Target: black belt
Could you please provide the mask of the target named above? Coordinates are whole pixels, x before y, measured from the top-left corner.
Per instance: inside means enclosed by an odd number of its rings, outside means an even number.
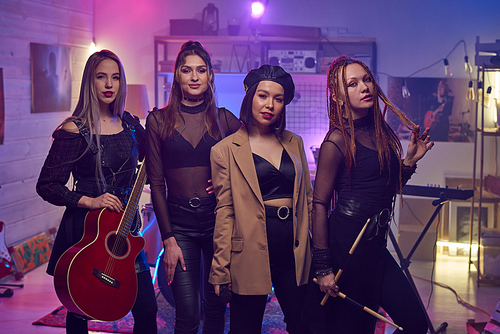
[[[215,196],[199,197],[195,197],[188,199],[175,197],[173,196],[168,196],[167,200],[169,203],[176,204],[186,207],[195,208],[199,208],[197,207],[208,205],[212,205],[216,203]]]
[[[364,221],[368,218],[387,209],[390,215],[391,211],[392,212],[390,204],[385,206],[376,206],[362,203],[352,200],[345,199],[339,198],[333,211]]]
[[[273,217],[277,217],[281,220],[289,220],[293,218],[293,209],[287,206],[276,207],[272,206],[265,206],[265,208],[266,216]]]

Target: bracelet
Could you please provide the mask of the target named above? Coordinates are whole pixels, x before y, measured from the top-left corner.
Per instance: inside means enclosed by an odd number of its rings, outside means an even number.
[[[315,273],[317,277],[321,276],[325,276],[330,274],[333,273],[333,269],[331,268],[326,268],[324,269],[316,270]]]
[[[331,254],[330,249],[316,249],[312,251],[312,260],[313,266],[316,272],[321,271],[321,272],[331,270],[333,261],[332,258]],[[328,274],[329,273],[325,273],[324,275]]]
[[[404,163],[404,159],[401,159],[401,166],[404,168],[416,169],[417,164],[416,163],[412,166],[409,166]]]
[[[404,160],[401,160],[401,167],[403,172],[407,172],[411,174],[415,173],[417,166],[417,164],[413,165],[414,166],[409,166],[404,164]]]

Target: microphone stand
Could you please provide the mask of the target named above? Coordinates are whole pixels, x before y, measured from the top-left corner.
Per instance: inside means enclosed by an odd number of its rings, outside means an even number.
[[[433,201],[431,205],[436,206],[435,211],[422,231],[419,237],[415,243],[413,247],[405,259],[390,228],[389,231],[389,235],[392,243],[400,261],[400,266],[403,271],[416,295],[419,302],[423,310],[428,324],[428,328],[431,334],[436,334],[441,333],[447,328],[448,324],[447,322],[443,322],[435,331],[426,309],[421,299],[416,286],[412,278],[411,274],[409,270],[409,266],[411,262],[411,258],[420,243],[444,204],[448,201],[445,196],[443,192],[440,193],[440,198]]]

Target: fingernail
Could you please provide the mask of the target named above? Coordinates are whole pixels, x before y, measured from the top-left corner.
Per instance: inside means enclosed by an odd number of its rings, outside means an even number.
[[[183,267],[183,270],[186,271],[186,267]]]

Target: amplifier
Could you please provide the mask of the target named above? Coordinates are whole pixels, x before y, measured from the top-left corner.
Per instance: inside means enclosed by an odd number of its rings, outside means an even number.
[[[277,65],[281,66],[284,70],[288,72],[303,73],[317,73],[317,51],[313,50],[268,50],[268,56],[269,64],[273,65]]]

